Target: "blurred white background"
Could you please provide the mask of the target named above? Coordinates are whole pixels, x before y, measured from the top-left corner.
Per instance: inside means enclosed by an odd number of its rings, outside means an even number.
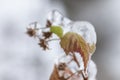
[[[96,64],[98,69],[97,80],[120,80],[120,0],[0,0],[0,80],[48,80],[53,67],[54,59],[55,58],[51,51],[47,51],[51,54],[44,53],[41,48],[37,45],[37,41],[29,37],[25,34],[26,28],[28,24],[32,22],[37,21],[43,25],[44,25],[47,13],[52,10],[55,9],[59,10],[62,13],[66,16],[73,20],[78,21],[76,20],[88,21],[92,23],[95,27],[97,34],[98,40],[97,45],[97,49],[95,53],[92,57]]]

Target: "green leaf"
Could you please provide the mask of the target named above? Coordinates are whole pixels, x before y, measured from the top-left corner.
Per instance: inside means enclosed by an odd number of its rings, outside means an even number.
[[[57,36],[61,38],[63,35],[63,29],[59,26],[51,26],[50,29],[51,32],[56,34]]]

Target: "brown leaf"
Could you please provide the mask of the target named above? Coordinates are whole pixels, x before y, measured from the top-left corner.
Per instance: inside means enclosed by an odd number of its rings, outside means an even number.
[[[45,39],[50,38],[52,34],[51,32],[43,32],[43,37],[44,35]]]
[[[85,68],[84,69],[86,70],[89,58],[89,50],[88,46],[86,42],[79,34],[73,32],[69,32],[67,33],[62,37],[64,38],[61,38],[60,44],[62,48],[63,48],[66,53],[66,54],[70,53],[70,52],[74,54],[74,52],[79,52],[83,58],[84,66]]]
[[[41,45],[39,46],[42,47],[44,50],[49,49],[47,45],[47,43],[44,39],[40,39],[40,42],[37,44]]]
[[[51,27],[52,23],[48,20],[47,19],[46,27]]]
[[[54,69],[50,77],[50,80],[61,80],[59,78],[58,69],[57,71],[57,66],[55,64]]]

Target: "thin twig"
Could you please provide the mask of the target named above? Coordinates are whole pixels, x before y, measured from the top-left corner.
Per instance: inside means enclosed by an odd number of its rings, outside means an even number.
[[[69,62],[66,63],[69,64],[75,59],[71,59]]]
[[[66,79],[68,80],[69,79],[77,73],[80,73],[78,74],[82,73],[82,70],[78,71],[74,73],[70,76]]]
[[[38,22],[33,22],[28,25],[31,25],[29,26],[34,25],[34,28],[37,29],[45,29],[49,27],[47,27],[37,28],[37,26]]]
[[[54,39],[50,39],[45,42],[47,42],[55,40],[61,40],[56,38]]]
[[[88,80],[88,77],[85,77],[82,71],[82,75],[84,79],[84,80]]]
[[[38,28],[41,29],[47,29],[49,27],[41,27],[43,28]]]

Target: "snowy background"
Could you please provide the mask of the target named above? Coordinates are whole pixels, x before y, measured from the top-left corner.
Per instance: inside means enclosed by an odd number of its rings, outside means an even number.
[[[27,25],[32,22],[37,21],[43,25],[45,21],[45,18],[48,12],[54,9],[58,10],[66,16],[73,20],[78,21],[76,20],[88,21],[92,23],[95,27],[97,34],[98,39],[97,44],[97,49],[95,53],[92,58],[95,62],[97,65],[98,70],[97,79],[100,80],[120,80],[120,27],[120,0],[0,0],[0,80],[48,80],[53,67],[54,60],[56,57],[54,56],[56,51],[60,51],[56,48],[55,52],[51,50],[52,51],[48,51],[49,54],[43,52],[41,48],[37,45],[37,41],[27,36],[25,33]]]

